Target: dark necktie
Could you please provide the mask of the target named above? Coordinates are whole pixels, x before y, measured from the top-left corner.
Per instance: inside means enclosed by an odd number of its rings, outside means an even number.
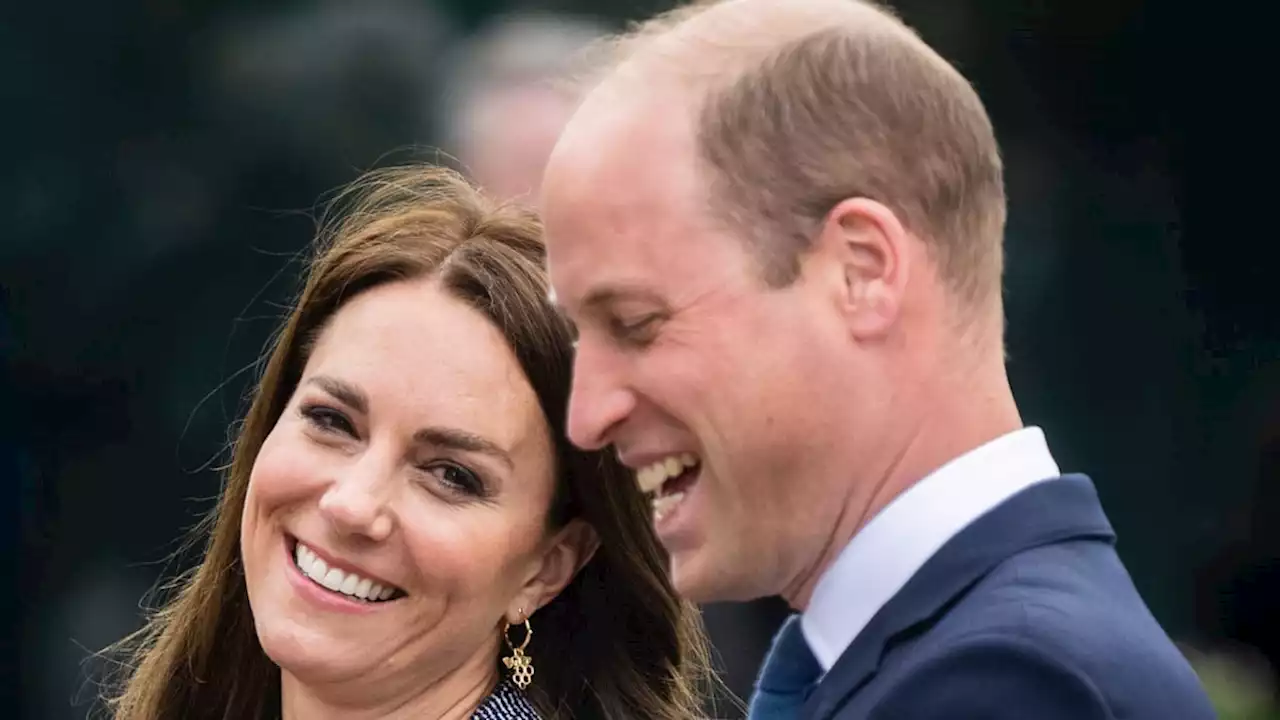
[[[803,636],[801,629],[800,616],[796,614],[789,617],[775,636],[772,647],[766,657],[749,704],[748,720],[790,720],[799,717],[799,712],[820,677],[822,670]]]

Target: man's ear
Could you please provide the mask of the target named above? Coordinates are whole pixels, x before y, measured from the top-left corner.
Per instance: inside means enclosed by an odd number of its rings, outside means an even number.
[[[571,581],[593,556],[599,546],[599,536],[590,525],[579,519],[573,519],[553,536],[530,577],[513,600],[507,611],[507,622],[513,624],[522,623],[529,616],[556,597]]]
[[[894,212],[881,203],[865,198],[850,198],[838,203],[827,215],[817,237],[813,255],[821,258],[833,297],[851,335],[856,339],[872,339],[883,336],[897,320],[901,307],[910,268],[909,244],[911,237]]]

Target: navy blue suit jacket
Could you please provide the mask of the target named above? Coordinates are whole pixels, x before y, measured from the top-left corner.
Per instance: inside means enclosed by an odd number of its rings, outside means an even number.
[[[1145,606],[1114,549],[1114,535],[1090,479],[1075,474],[1029,487],[973,523],[949,541],[868,624],[828,673],[807,703],[802,716],[816,720],[1201,720],[1216,716],[1196,675]]]

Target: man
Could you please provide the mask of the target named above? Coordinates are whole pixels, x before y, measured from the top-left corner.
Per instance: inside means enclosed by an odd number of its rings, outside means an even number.
[[[612,444],[654,499],[654,515],[679,590],[692,600],[743,600],[780,593],[798,613],[780,632],[751,701],[751,718],[844,718],[1193,719],[1214,717],[1196,677],[1141,600],[1113,548],[1114,536],[1089,479],[1060,473],[1039,428],[1024,427],[1005,373],[1001,287],[1005,201],[999,152],[984,108],[966,80],[885,9],[852,0],[730,0],[684,8],[651,22],[619,44],[621,57],[579,107],[553,153],[542,187],[552,285],[579,332],[569,434],[584,448]]]

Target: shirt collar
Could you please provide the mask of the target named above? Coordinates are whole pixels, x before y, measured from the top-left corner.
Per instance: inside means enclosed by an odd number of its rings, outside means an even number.
[[[1027,427],[999,437],[949,462],[903,492],[873,518],[853,538],[819,580],[801,622],[804,637],[826,673],[875,615],[942,546],[963,528],[1009,498],[1036,483],[1061,475],[1040,427]]]

